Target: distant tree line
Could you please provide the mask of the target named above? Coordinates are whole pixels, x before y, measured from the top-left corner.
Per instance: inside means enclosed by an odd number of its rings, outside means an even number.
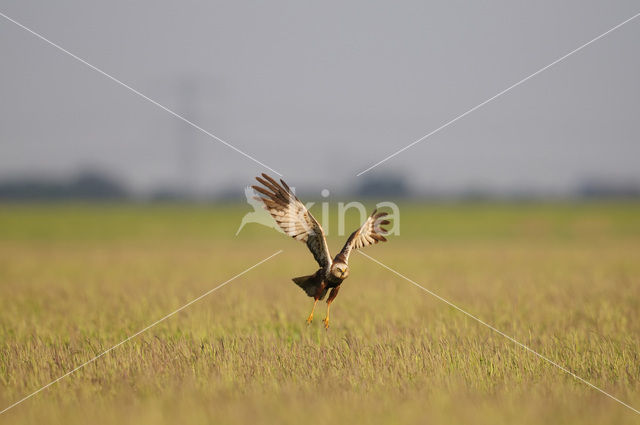
[[[67,181],[59,181],[36,178],[18,179],[11,181],[0,182],[0,199],[5,200],[70,200],[74,199],[99,200],[123,200],[129,198],[129,194],[125,187],[106,175],[94,172],[88,172],[79,175]]]
[[[579,188],[578,193],[582,198],[640,198],[640,185],[630,182],[614,183],[603,181],[597,181],[589,181],[585,183]]]
[[[197,195],[188,190],[174,187],[162,187],[150,192],[143,196],[139,194],[134,196],[125,186],[106,174],[94,171],[88,171],[66,180],[58,180],[32,177],[4,181],[0,181],[0,201],[36,201],[40,200],[49,201],[80,200],[98,201],[109,200],[130,200],[158,202],[190,202],[194,201],[244,202],[243,187],[233,188],[226,188],[216,194],[205,195]],[[435,191],[418,193],[412,190],[404,176],[388,174],[386,175],[366,176],[349,192],[348,196],[360,199],[396,199],[463,200],[487,200],[498,199],[507,200],[548,199],[549,195],[542,192],[526,191],[517,191],[506,193],[498,193],[480,188],[457,191]],[[612,182],[594,179],[586,181],[572,192],[563,196],[552,196],[552,198],[585,199],[640,199],[640,184],[632,182]]]

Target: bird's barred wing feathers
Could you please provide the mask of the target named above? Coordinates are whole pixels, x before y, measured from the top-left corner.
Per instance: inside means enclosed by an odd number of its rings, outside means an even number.
[[[316,220],[283,180],[279,183],[263,172],[262,177],[256,177],[256,180],[264,186],[252,186],[261,196],[255,198],[263,203],[264,207],[272,216],[281,229],[288,235],[306,244],[317,262],[323,268],[329,267],[331,263],[331,258],[322,228]]]
[[[385,212],[378,213],[375,209],[369,218],[367,219],[361,227],[351,234],[341,251],[336,258],[346,263],[352,250],[361,248],[381,242],[388,240],[383,236],[388,232],[382,226],[390,223],[389,221],[383,218],[389,214]]]

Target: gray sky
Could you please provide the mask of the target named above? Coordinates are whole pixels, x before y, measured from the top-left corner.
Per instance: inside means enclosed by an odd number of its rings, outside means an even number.
[[[112,1],[106,2],[1,0],[0,11],[191,120],[284,174],[292,184],[340,188],[344,183],[357,184],[355,174],[640,11],[638,1],[552,1],[308,2]],[[640,149],[640,17],[376,169],[375,173],[404,172],[416,188],[458,189],[471,186],[505,189],[526,188],[561,191],[589,177],[639,181]],[[200,188],[213,190],[232,184],[243,185],[262,168],[0,17],[0,178],[18,174],[67,175],[83,167],[98,167],[141,189],[191,178]]]

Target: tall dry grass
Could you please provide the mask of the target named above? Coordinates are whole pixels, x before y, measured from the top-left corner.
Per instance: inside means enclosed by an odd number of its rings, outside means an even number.
[[[289,279],[314,270],[315,264],[303,246],[268,229],[249,227],[234,238],[243,208],[168,206],[68,206],[8,206],[0,211],[0,404],[2,409],[281,248],[283,253],[1,416],[0,423],[95,423],[114,424],[199,423],[489,423],[636,423],[639,416],[359,255],[352,257],[352,272],[332,308],[331,328],[326,333],[321,322],[324,304],[309,328],[304,321],[312,303]],[[403,206],[401,235],[366,252],[635,407],[640,407],[640,205],[630,204],[540,205],[477,205]],[[335,252],[343,238],[330,237],[330,246]]]

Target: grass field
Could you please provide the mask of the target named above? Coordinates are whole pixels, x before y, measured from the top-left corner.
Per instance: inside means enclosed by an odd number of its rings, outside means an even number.
[[[57,423],[76,424],[253,423],[257,424],[428,423],[577,423],[583,424],[638,423],[640,416],[540,359],[360,255],[352,255],[351,272],[332,308],[331,329],[323,329],[324,303],[309,328],[304,322],[312,303],[289,279],[315,271],[315,263],[303,245],[266,228],[250,224],[235,238],[245,206],[3,205],[0,209],[0,410],[275,252],[284,252],[0,416],[0,423],[25,424]],[[630,404],[640,409],[640,204],[527,204],[403,205],[400,235],[365,252]],[[334,253],[344,239],[330,236],[329,245]]]

